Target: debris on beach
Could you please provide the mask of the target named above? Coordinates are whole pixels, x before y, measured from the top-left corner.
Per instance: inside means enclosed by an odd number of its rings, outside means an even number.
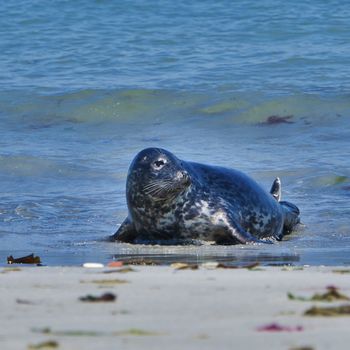
[[[129,267],[123,267],[119,269],[107,270],[106,270],[102,272],[106,274],[113,273],[123,273],[134,272],[135,270],[133,268]]]
[[[55,349],[59,347],[59,346],[58,342],[51,340],[34,345],[30,345],[28,346],[28,350],[44,350]]]
[[[265,121],[261,122],[260,125],[269,125],[286,124],[291,124],[295,122],[291,120],[295,117],[293,115],[281,116],[276,115],[272,115],[268,117],[267,117]]]
[[[201,264],[201,268],[202,267],[206,269],[217,269],[221,264],[215,261],[208,261],[210,262],[205,262]]]
[[[136,328],[132,328],[120,331],[110,332],[104,332],[84,330],[67,330],[55,331],[48,328],[39,329],[33,328],[32,332],[44,334],[46,335],[65,336],[79,337],[80,336],[84,337],[88,336],[92,337],[107,336],[155,336],[164,335],[164,333],[160,333]],[[35,349],[47,349],[45,348],[32,348]]]
[[[202,333],[196,335],[195,334],[194,339],[202,340],[206,340],[210,338],[208,334]]]
[[[261,264],[258,262],[256,262],[251,264],[240,266],[238,266],[238,268],[243,269],[253,270],[254,272],[254,270],[257,271],[261,270],[260,268],[256,268]]]
[[[185,269],[193,270],[197,270],[199,268],[198,264],[191,264],[179,262],[175,263],[173,263],[170,265],[173,269],[178,270],[187,270]]]
[[[284,326],[280,325],[277,323],[271,323],[257,328],[257,331],[262,332],[299,332],[304,330],[302,326]]]
[[[121,267],[127,265],[133,265],[148,266],[153,266],[160,265],[159,263],[153,260],[148,259],[144,258],[136,258],[132,259],[128,259],[121,261],[112,261],[107,264],[108,267]]]
[[[154,336],[163,335],[160,333],[158,333],[144,330],[136,328],[131,328],[127,330],[114,332],[113,335],[124,336]]]
[[[202,264],[201,263],[201,267],[208,269],[243,269],[254,270],[257,266],[261,265],[257,262],[251,264],[239,266],[233,265],[228,265],[226,264],[213,261],[214,262],[206,262]]]
[[[334,273],[344,274],[348,274],[350,273],[350,269],[336,269],[331,271]]]
[[[316,293],[311,297],[306,297],[296,296],[292,293],[288,293],[288,297],[290,300],[307,301],[320,301],[329,302],[337,300],[350,300],[348,296],[344,295],[339,292],[337,287],[333,286],[326,286],[327,292],[320,294]]]
[[[327,317],[346,316],[350,316],[350,304],[338,306],[330,307],[320,307],[314,306],[304,312],[305,317],[306,316],[320,316]]]
[[[9,268],[4,268],[0,273],[5,274],[3,273],[14,272],[22,271],[21,268],[15,267],[7,267]]]
[[[285,266],[281,268],[281,271],[303,271],[304,269],[304,267],[302,266]]]
[[[25,305],[35,305],[35,303],[29,300],[25,299],[16,299],[16,303],[18,304]]]
[[[110,267],[114,268],[119,267],[121,267],[125,264],[121,261],[112,261],[108,263],[107,266]]]
[[[15,258],[11,255],[7,257],[7,264],[41,264],[41,261],[39,256],[34,256],[34,254],[30,254],[30,255],[18,258]]]
[[[82,283],[91,283],[98,284],[102,286],[108,286],[120,284],[124,284],[129,283],[129,281],[121,279],[102,279],[100,280],[95,280],[87,281],[83,280],[79,282]]]
[[[84,263],[83,266],[85,268],[92,268],[90,269],[97,268],[102,268],[105,266],[101,263],[86,262],[88,263]]]
[[[44,328],[40,329],[34,328],[30,330],[35,333],[39,333],[47,335],[64,336],[83,336],[83,337],[87,336],[91,336],[93,337],[98,336],[102,336],[107,335],[106,333],[94,331],[76,330],[58,331],[54,331],[49,328]]]
[[[105,293],[100,296],[87,295],[79,298],[80,301],[87,302],[114,302],[116,299],[117,298],[115,294],[111,293]]]
[[[300,347],[295,347],[288,349],[291,350],[314,350],[314,348],[309,346],[302,346]]]
[[[206,262],[199,265],[197,264],[185,263],[179,262],[173,263],[169,266],[177,270],[186,270],[184,269],[197,270],[199,267],[204,268],[209,270],[212,269],[242,269],[255,270],[257,266],[259,266],[258,262],[242,266],[230,265],[213,261],[208,261],[210,262]]]
[[[124,263],[126,265],[132,265],[149,266],[157,266],[161,264],[153,260],[147,259],[131,259],[129,260],[125,260]]]

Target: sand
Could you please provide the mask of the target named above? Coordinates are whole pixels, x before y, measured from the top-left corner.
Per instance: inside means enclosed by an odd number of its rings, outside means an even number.
[[[18,271],[11,268],[0,268],[0,307],[1,311],[0,350],[29,349],[48,341],[55,342],[59,349],[177,349],[305,349],[348,349],[350,342],[350,316],[334,317],[306,316],[302,314],[313,305],[326,306],[350,304],[346,301],[323,302],[290,300],[287,295],[288,291],[299,297],[310,297],[315,293],[323,294],[329,285],[337,286],[340,292],[350,296],[350,273],[341,273],[333,271],[347,268],[329,267],[307,267],[301,268],[265,267],[251,269],[209,269],[202,267],[196,270],[176,270],[169,266],[133,266],[130,272],[113,272],[116,268],[104,268],[88,269],[81,267],[20,267]],[[78,298],[88,295],[98,296],[109,291],[118,297],[115,302],[83,302]],[[272,324],[274,329],[280,327],[280,331],[260,330]]]

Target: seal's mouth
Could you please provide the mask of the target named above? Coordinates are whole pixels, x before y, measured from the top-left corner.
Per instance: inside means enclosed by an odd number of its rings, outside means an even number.
[[[167,200],[173,199],[176,195],[180,193],[188,187],[191,183],[190,177],[186,172],[182,171],[178,171],[175,177],[169,178],[157,179],[150,182],[143,187],[143,193],[148,196],[152,197],[155,200]]]

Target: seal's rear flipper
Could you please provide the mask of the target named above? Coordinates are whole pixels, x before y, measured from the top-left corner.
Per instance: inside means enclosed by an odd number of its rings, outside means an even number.
[[[289,202],[285,201],[281,201],[280,203],[284,211],[284,226],[283,231],[284,234],[288,234],[292,232],[295,226],[300,223],[300,212],[299,208],[295,205]]]
[[[116,241],[128,243],[132,243],[135,239],[137,235],[137,233],[134,227],[130,222],[128,218],[126,218],[119,228],[115,234],[109,237],[111,242],[112,241]]]
[[[277,177],[274,181],[271,188],[270,192],[275,199],[279,202],[281,199],[281,182],[279,178]]]

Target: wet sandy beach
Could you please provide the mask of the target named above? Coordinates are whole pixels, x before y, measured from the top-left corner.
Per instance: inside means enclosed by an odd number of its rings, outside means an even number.
[[[81,267],[10,267],[0,269],[0,305],[1,309],[0,328],[0,345],[1,349],[104,349],[120,348],[127,349],[180,349],[233,349],[347,349],[350,340],[349,327],[349,315],[335,316],[308,316],[304,313],[314,307],[327,308],[350,304],[346,297],[350,295],[349,269],[341,267],[260,267],[235,269],[218,267],[213,264],[204,264],[194,270],[179,266],[129,266],[88,269]],[[106,301],[91,301],[105,294]]]

